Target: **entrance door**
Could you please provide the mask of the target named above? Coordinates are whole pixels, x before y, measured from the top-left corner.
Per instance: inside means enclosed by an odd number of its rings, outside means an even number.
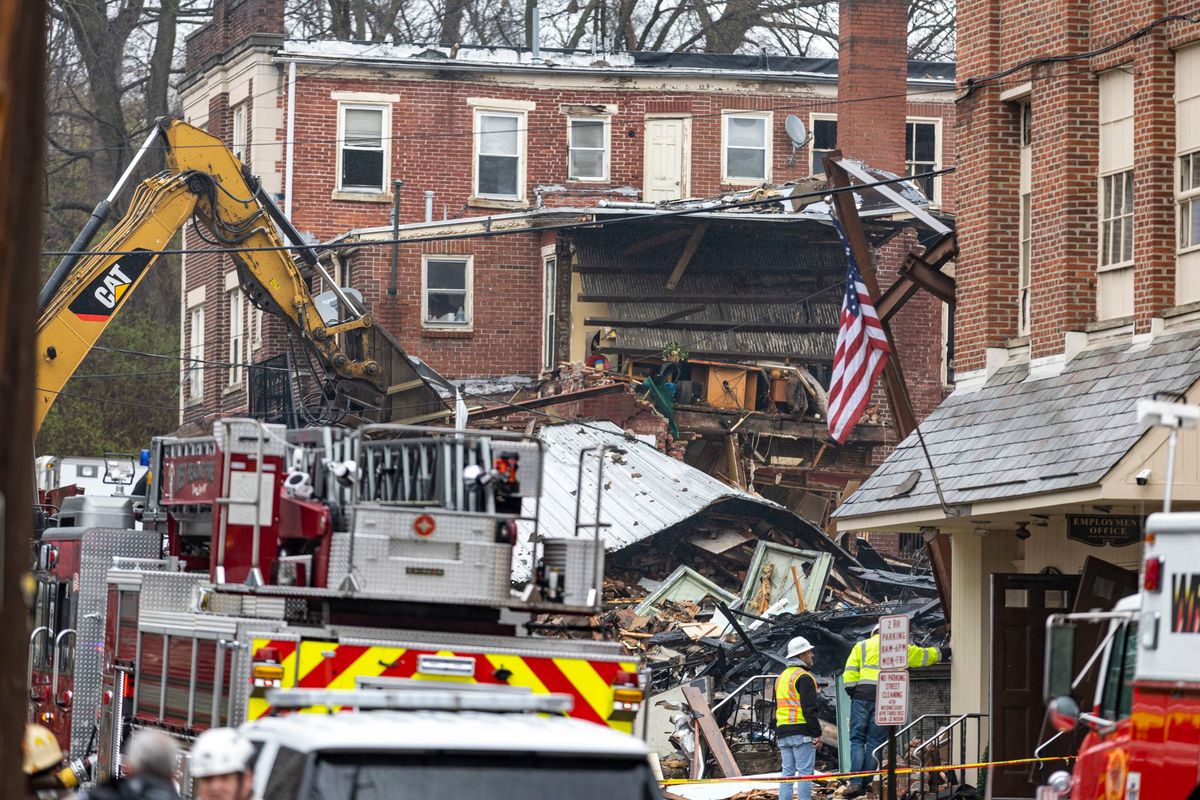
[[[688,190],[687,181],[687,131],[689,120],[685,118],[648,118],[646,122],[645,145],[645,182],[643,199],[650,202],[679,199],[685,196]]]
[[[1074,602],[1080,577],[1071,575],[994,574],[992,578],[992,611],[990,701],[990,761],[1029,758],[1037,744],[1045,709],[1042,697],[1042,686],[1046,620],[1050,614],[1069,612]],[[1034,798],[1036,786],[1030,783],[1027,764],[992,768],[989,772],[987,796],[991,798]]]

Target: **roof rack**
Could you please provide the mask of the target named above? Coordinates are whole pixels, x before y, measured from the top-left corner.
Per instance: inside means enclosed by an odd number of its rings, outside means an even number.
[[[574,698],[564,694],[544,694],[536,695],[531,692],[513,692],[511,687],[505,687],[500,691],[486,691],[477,686],[449,688],[400,688],[353,690],[305,689],[275,689],[267,692],[267,700],[274,709],[302,709],[325,706],[330,712],[339,707],[349,707],[359,710],[419,710],[478,711],[500,713],[531,713],[566,714],[574,708]]]

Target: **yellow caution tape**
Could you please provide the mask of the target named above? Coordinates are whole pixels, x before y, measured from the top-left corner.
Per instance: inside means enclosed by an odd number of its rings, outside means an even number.
[[[886,768],[880,770],[787,777],[749,777],[745,776],[707,779],[669,779],[658,782],[663,786],[690,784],[710,784],[744,782],[767,783],[787,783],[842,780],[885,775],[890,774]],[[1037,763],[1055,761],[1072,761],[1076,756],[1059,756],[1057,757],[1039,757],[920,767],[897,767],[893,772],[898,776],[917,773],[938,772],[948,772],[969,769]]]

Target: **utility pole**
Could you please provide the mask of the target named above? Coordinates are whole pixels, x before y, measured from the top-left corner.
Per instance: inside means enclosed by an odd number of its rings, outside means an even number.
[[[36,369],[35,338],[35,301],[40,280],[44,135],[45,0],[0,0],[0,516],[0,618],[5,622],[0,628],[0,798],[24,797],[21,751],[28,698],[26,683],[28,612],[21,582],[29,568],[34,492],[33,451],[33,400]]]

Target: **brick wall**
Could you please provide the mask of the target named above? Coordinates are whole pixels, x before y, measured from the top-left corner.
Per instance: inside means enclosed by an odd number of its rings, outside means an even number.
[[[839,146],[846,155],[865,161],[875,167],[902,174],[904,169],[905,134],[904,123],[907,107],[907,43],[908,3],[904,0],[842,0],[839,4],[839,58],[838,62]]]
[[[960,255],[956,267],[958,290],[956,361],[960,371],[984,367],[986,347],[1004,347],[1017,332],[1019,130],[1016,105],[1000,98],[1018,93],[1027,82],[1032,113],[1032,264],[1031,356],[1037,358],[1063,352],[1064,332],[1084,330],[1097,316],[1099,126],[1097,73],[1120,66],[1134,73],[1134,312],[1136,333],[1148,332],[1151,319],[1173,304],[1175,260],[1173,48],[1200,38],[1200,26],[1171,23],[1134,42],[1092,59],[1029,67],[975,89],[957,105],[957,148],[959,169],[956,178]],[[1109,45],[1168,13],[1194,12],[1192,5],[1174,0],[1133,3],[1122,0],[963,0],[959,1],[958,79],[965,91],[969,82],[1035,57],[1082,53]]]
[[[198,68],[210,59],[222,55],[255,34],[283,35],[285,31],[284,24],[284,0],[217,0],[213,4],[213,15],[211,20],[188,37],[185,46],[185,71],[190,72]]]

